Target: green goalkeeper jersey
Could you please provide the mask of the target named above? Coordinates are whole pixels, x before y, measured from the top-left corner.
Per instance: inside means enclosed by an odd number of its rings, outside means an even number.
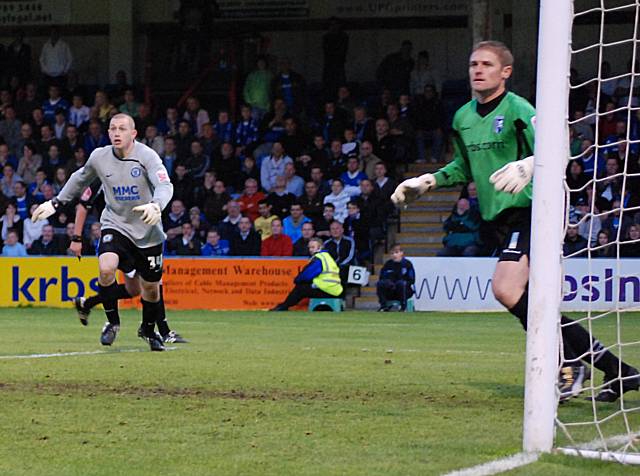
[[[490,176],[507,163],[525,158],[533,154],[535,110],[527,100],[509,91],[494,109],[483,117],[477,111],[478,103],[475,99],[461,107],[454,116],[453,127],[454,160],[435,173],[438,188],[457,185],[475,181],[477,188],[480,212],[484,220],[491,221],[503,211],[510,208],[530,206],[532,189],[531,182],[521,193],[513,194],[497,191],[489,181]]]

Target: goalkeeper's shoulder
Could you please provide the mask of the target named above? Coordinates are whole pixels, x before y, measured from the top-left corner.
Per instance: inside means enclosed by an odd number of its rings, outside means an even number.
[[[535,108],[527,99],[512,92],[509,92],[506,98],[509,102],[509,109],[519,116],[529,118],[536,115]]]

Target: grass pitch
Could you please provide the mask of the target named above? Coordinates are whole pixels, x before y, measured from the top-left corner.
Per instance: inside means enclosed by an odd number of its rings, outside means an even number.
[[[521,451],[523,399],[524,335],[518,323],[506,314],[348,313],[181,312],[168,314],[171,326],[191,341],[167,353],[151,353],[136,336],[138,312],[124,311],[122,331],[113,347],[104,349],[98,342],[103,316],[95,310],[86,329],[80,326],[72,310],[24,309],[0,309],[2,344],[0,351],[0,474],[5,475],[376,475],[432,475],[472,466]],[[567,457],[546,456],[539,462],[514,471],[509,474],[599,475],[630,474],[639,469]],[[575,400],[559,409],[586,420],[592,411],[588,402]],[[17,358],[29,354],[104,352],[43,358]],[[640,341],[640,323],[627,323],[624,330]],[[615,331],[609,326],[601,329],[602,340],[610,343]],[[630,356],[631,361],[640,364],[640,351]],[[640,392],[627,395],[638,405]]]

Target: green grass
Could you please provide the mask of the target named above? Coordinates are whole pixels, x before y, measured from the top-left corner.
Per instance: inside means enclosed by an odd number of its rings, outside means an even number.
[[[431,475],[475,465],[520,452],[523,404],[524,334],[514,319],[505,314],[350,313],[287,313],[193,312],[169,313],[171,325],[192,342],[166,353],[151,353],[136,336],[137,312],[123,312],[123,328],[113,348],[106,354],[0,361],[0,475],[180,475]],[[2,335],[1,356],[102,350],[98,342],[102,317],[95,311],[88,328],[81,327],[71,311],[44,309],[4,309],[0,311]],[[634,471],[619,465],[548,455],[539,462],[510,473],[550,475],[627,474]],[[590,404],[577,400],[559,409],[571,418],[589,418]],[[640,323],[629,322],[625,330],[640,337]],[[603,340],[611,342],[613,330],[603,325]],[[630,357],[640,364],[640,352]],[[118,352],[138,348],[144,352]]]

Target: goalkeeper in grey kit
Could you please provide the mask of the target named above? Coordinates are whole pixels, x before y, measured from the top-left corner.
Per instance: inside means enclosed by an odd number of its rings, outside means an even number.
[[[433,174],[429,173],[406,180],[397,187],[390,199],[398,205],[405,205],[438,186],[451,186],[474,181],[477,186],[480,212],[484,220],[490,224],[501,246],[498,261],[492,279],[492,288],[495,298],[518,318],[526,331],[528,312],[529,245],[531,221],[531,183],[534,165],[533,148],[534,108],[522,98],[506,90],[506,81],[512,74],[513,57],[508,48],[500,42],[486,41],[475,45],[469,60],[469,78],[475,98],[457,111],[453,120],[454,160]],[[614,402],[625,392],[640,389],[640,373],[615,355],[594,337],[579,322],[562,315],[561,320],[564,355],[567,361],[561,370],[558,385],[561,402],[579,394],[589,371],[581,360],[588,364],[592,353],[594,367],[604,372],[604,383],[594,400],[602,402]]]
[[[142,308],[142,335],[149,343],[151,350],[158,351],[164,350],[162,340],[154,331],[157,316],[161,311],[159,284],[162,276],[162,247],[165,236],[161,224],[161,213],[173,196],[173,186],[159,156],[150,148],[135,141],[136,133],[133,119],[125,114],[117,114],[111,119],[108,131],[112,145],[94,150],[84,166],[72,175],[57,197],[40,205],[33,214],[32,221],[45,219],[54,214],[59,204],[65,204],[77,197],[98,177],[102,183],[106,205],[101,215],[102,235],[99,247],[99,293],[105,302],[119,299],[116,272],[122,260],[132,262],[140,280]]]

